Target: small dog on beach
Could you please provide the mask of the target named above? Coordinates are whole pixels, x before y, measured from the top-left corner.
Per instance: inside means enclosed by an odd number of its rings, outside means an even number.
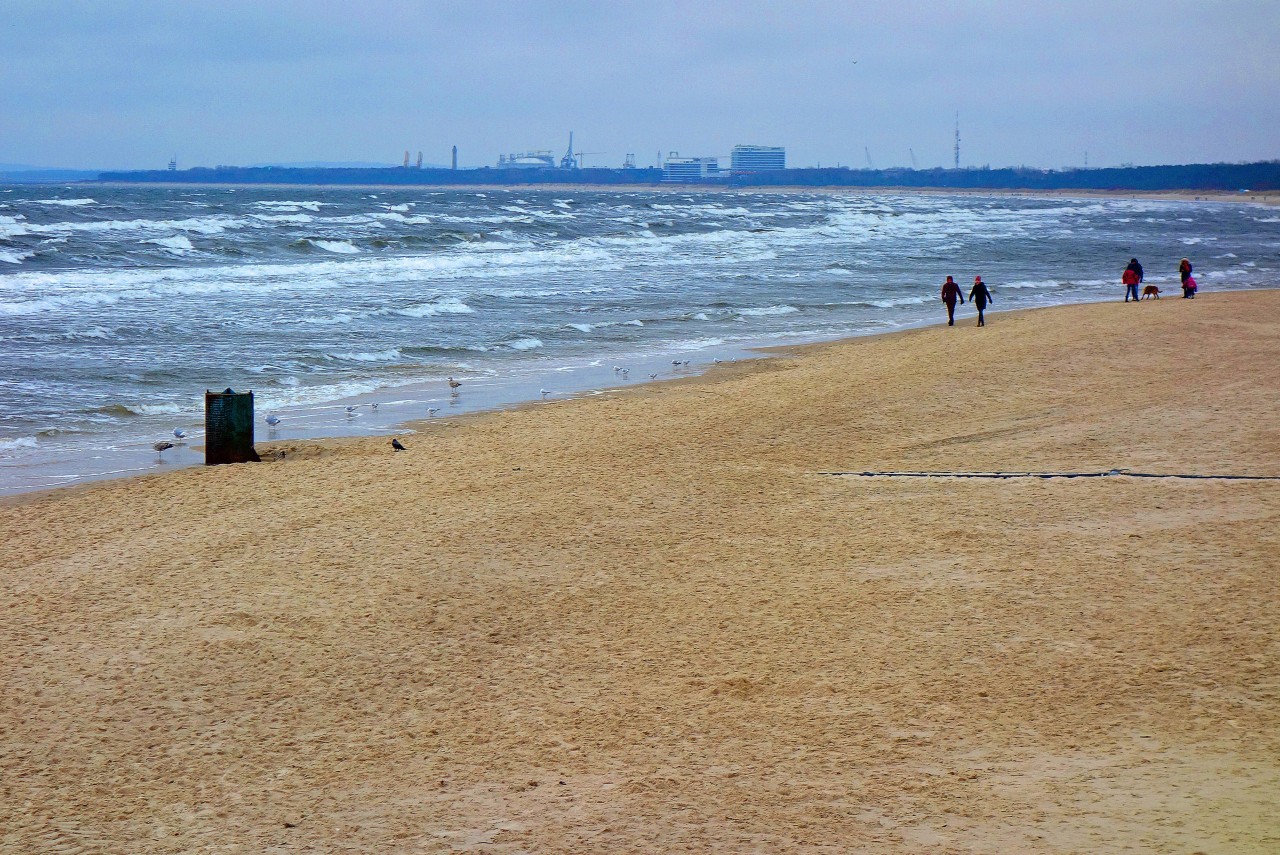
[[[1157,286],[1151,285],[1144,286],[1141,299],[1145,299],[1149,296],[1159,299],[1160,297],[1160,291]]]

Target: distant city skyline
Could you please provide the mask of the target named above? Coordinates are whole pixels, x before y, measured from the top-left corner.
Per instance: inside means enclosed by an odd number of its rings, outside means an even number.
[[[540,149],[563,155],[571,130],[588,166],[652,165],[673,150],[687,157],[727,157],[735,144],[786,146],[788,166],[952,166],[955,113],[961,129],[961,165],[1056,167],[1250,161],[1280,158],[1280,2],[1116,0],[1010,6],[1001,2],[703,2],[454,2],[374,0],[355,6],[320,0],[228,0],[208,6],[139,0],[124,4],[6,0],[0,43],[7,69],[0,79],[0,162],[53,168],[162,169],[175,154],[180,167],[296,162],[400,162],[405,150],[445,165],[457,144],[460,167],[494,166],[502,154]]]

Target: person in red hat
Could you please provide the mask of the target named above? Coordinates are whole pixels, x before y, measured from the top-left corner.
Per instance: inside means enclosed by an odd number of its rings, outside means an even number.
[[[962,291],[956,282],[955,284],[952,276],[948,275],[941,289],[941,299],[947,305],[948,315],[948,326],[954,326],[954,313],[957,301],[962,304],[965,302]]]
[[[977,326],[981,327],[985,326],[984,311],[988,303],[993,303],[993,298],[987,287],[980,276],[975,276],[974,285],[970,293],[969,298],[974,304],[978,313],[978,321]]]

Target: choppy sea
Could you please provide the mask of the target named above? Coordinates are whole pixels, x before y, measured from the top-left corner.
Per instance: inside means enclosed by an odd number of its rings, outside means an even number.
[[[993,291],[996,310],[1122,298],[1119,273],[1133,255],[1146,266],[1147,280],[1177,295],[1177,261],[1190,256],[1203,291],[1274,287],[1280,267],[1280,213],[1249,204],[1005,196],[504,189],[474,190],[87,186],[0,186],[0,494],[199,462],[205,389],[254,391],[261,439],[398,432],[407,421],[533,401],[553,403],[570,395],[694,372],[716,361],[748,357],[753,346],[816,341],[937,322],[943,313],[936,294],[946,274],[965,285],[980,273]],[[159,456],[151,444],[167,438],[177,445]],[[452,375],[464,384],[452,395],[444,379]]]

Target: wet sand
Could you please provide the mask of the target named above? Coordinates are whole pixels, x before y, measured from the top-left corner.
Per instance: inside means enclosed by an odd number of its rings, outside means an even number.
[[[0,635],[0,852],[661,852],[1272,853],[1280,849],[1280,482],[1109,478],[1042,480],[883,479],[821,474],[864,470],[1075,471],[1280,475],[1280,290],[1075,306],[993,315],[981,330],[966,311],[960,324],[789,350],[776,359],[719,367],[706,376],[602,396],[427,423],[394,454],[383,437],[259,445],[273,463],[188,470],[0,501],[5,558]]]

